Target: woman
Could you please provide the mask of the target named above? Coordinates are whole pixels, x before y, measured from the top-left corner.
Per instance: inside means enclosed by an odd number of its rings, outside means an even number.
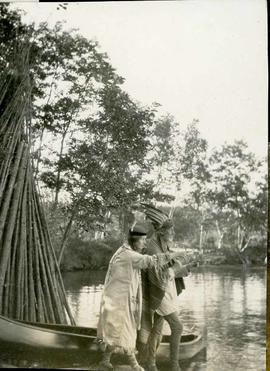
[[[129,231],[128,238],[128,243],[124,243],[116,252],[111,259],[105,280],[100,310],[100,315],[97,332],[99,338],[105,345],[105,350],[100,366],[106,369],[113,369],[110,359],[112,352],[120,352],[127,355],[129,365],[136,371],[143,371],[144,369],[138,365],[135,355],[135,351],[137,331],[140,327],[142,308],[141,270],[155,266],[157,269],[165,265],[171,260],[180,256],[180,253],[167,253],[150,256],[141,254],[144,245],[147,232],[143,225],[137,224]]]

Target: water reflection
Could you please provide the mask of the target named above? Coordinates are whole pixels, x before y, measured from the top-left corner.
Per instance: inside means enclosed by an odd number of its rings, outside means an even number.
[[[92,272],[83,271],[81,272],[71,272],[63,275],[65,285],[67,292],[68,301],[72,310],[73,315],[77,324],[83,326],[92,327],[96,327],[98,319],[99,313],[99,307],[101,299],[101,296],[105,274],[103,271],[98,271]]]
[[[240,267],[205,267],[195,272],[185,280],[186,288],[179,297],[179,309],[186,328],[190,328],[193,323],[206,324],[208,333],[207,361],[194,358],[190,363],[182,365],[184,370],[231,371],[255,370],[262,371],[266,369],[265,361],[266,285],[266,271],[262,268],[244,270]],[[97,325],[102,288],[105,272],[81,272],[64,274],[64,280],[69,302],[76,321],[78,325],[94,327]]]

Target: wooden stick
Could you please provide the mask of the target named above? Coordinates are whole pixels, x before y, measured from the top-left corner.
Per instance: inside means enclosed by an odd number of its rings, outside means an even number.
[[[18,125],[13,125],[10,129],[6,136],[7,138],[7,143],[5,143],[5,136],[3,142],[1,140],[1,145],[3,149],[5,152],[5,158],[1,166],[1,170],[0,175],[1,173],[0,184],[0,199],[1,201],[3,191],[7,185],[8,178],[12,167],[12,162],[13,162],[18,150],[18,146],[20,138],[20,126]]]
[[[56,320],[59,324],[66,320],[65,319],[65,318],[62,311],[62,307],[58,296],[58,292],[54,278],[55,276],[52,270],[54,267],[48,259],[47,253],[46,252],[46,248],[47,242],[45,239],[44,234],[43,236],[44,229],[41,224],[39,212],[38,207],[36,201],[37,198],[35,192],[33,192],[33,196],[35,208],[36,213],[37,227],[39,230],[39,236],[41,243],[41,248],[40,252],[42,255],[42,259],[44,262],[44,266],[46,271],[47,279],[47,284],[49,285],[49,289],[51,294],[51,298],[54,305],[53,307],[55,310],[55,314]]]
[[[18,174],[19,165],[23,166],[23,162],[25,158],[23,160],[23,150],[24,144],[20,143],[17,154],[15,158],[14,166],[12,170],[11,175],[10,181],[7,188],[7,192],[5,193],[5,197],[3,205],[1,206],[0,221],[0,241],[1,241],[7,216],[9,210],[9,206],[11,201],[12,194],[14,189],[14,185],[17,178]],[[24,173],[23,172],[24,168],[21,168],[20,177],[21,178],[16,181],[22,181]]]
[[[21,209],[21,235],[20,248],[22,252],[23,262],[23,268],[22,266],[23,274],[22,289],[23,295],[22,318],[22,319],[27,320],[29,320],[28,313],[29,310],[28,305],[28,271],[27,250],[27,246],[26,223],[26,211],[27,205],[26,201],[27,193],[28,171],[28,165],[26,168],[25,174],[24,185],[21,204],[19,206]],[[29,155],[28,157],[28,163],[29,161]]]
[[[19,199],[22,191],[22,187],[23,181],[25,174],[25,164],[27,160],[27,153],[28,152],[24,151],[17,179],[17,183],[14,190],[10,209],[9,218],[9,222],[7,223],[5,236],[4,236],[1,254],[0,259],[0,303],[2,303],[2,299],[4,278],[6,271],[10,252],[12,236],[14,229],[16,217],[16,213],[18,206]]]
[[[52,256],[55,263],[55,266],[58,279],[59,285],[60,290],[59,291],[61,294],[63,302],[64,305],[69,318],[69,320],[72,325],[76,325],[75,321],[72,314],[66,297],[65,290],[61,274],[59,265],[56,258],[55,251],[52,245],[51,239],[49,234],[49,230],[45,216],[43,207],[41,207],[41,205],[37,196],[37,191],[36,194],[36,198],[38,207],[40,211],[40,215],[42,219],[44,226],[44,230],[47,236],[48,246],[50,251],[49,255],[51,255]]]
[[[22,118],[25,113],[24,111],[25,109],[26,103],[23,96],[24,91],[25,87],[23,85],[23,81],[22,83],[18,88],[13,98],[3,113],[2,113],[0,121],[0,134],[4,133],[8,130],[8,126],[11,121],[13,121],[19,124],[20,123]],[[16,107],[15,111],[14,107]]]
[[[8,317],[13,318],[15,317],[17,300],[18,290],[16,283],[16,259],[18,242],[19,232],[19,227],[20,225],[18,221],[13,235],[12,247],[11,256],[11,281],[10,283],[12,290],[11,294],[9,298],[9,310]],[[19,219],[20,221],[20,209],[18,209],[17,212],[17,222]]]
[[[35,221],[35,216],[32,193],[33,191],[32,187],[31,174],[30,172],[29,189],[29,210],[31,230],[31,244],[33,247],[33,268],[34,286],[36,301],[36,317],[38,322],[43,322],[49,319],[46,314],[44,297],[41,284],[41,275],[40,271],[39,252],[36,244],[35,243],[34,225]],[[29,170],[31,171],[31,167]]]
[[[72,325],[75,325],[75,321],[69,307],[67,299],[65,294],[65,290],[62,279],[59,266],[57,262],[57,259],[51,241],[50,236],[48,231],[49,231],[43,208],[41,206],[39,202],[39,200],[37,196],[37,192],[36,191],[35,196],[37,206],[40,212],[40,216],[42,220],[44,226],[43,229],[46,234],[46,239],[48,243],[48,249],[49,247],[48,256],[52,257],[53,262],[55,269],[56,274],[57,272],[57,278],[59,285],[59,293],[61,296],[62,302],[69,317],[69,320]]]
[[[29,314],[29,296],[28,277],[28,266],[27,251],[27,247],[25,244],[24,257],[24,296],[23,319],[27,321],[31,320],[30,319]]]
[[[14,315],[16,319],[20,319],[20,309],[22,305],[22,292],[21,287],[22,273],[21,269],[22,253],[20,247],[21,226],[20,222],[21,216],[21,210],[22,209],[18,208],[17,213],[17,224],[15,234],[16,232],[16,243],[15,247],[16,251],[16,256],[15,265],[16,267],[15,272],[15,287],[16,291],[15,304],[15,308]]]
[[[42,291],[43,291],[44,295],[45,302],[47,303],[46,311],[50,322],[55,323],[55,318],[54,313],[50,292],[48,288],[48,281],[44,264],[43,257],[41,249],[39,237],[36,221],[34,217],[33,221],[34,231],[34,235],[35,247],[37,251],[39,259],[40,267],[40,275]],[[35,214],[34,205],[32,205],[33,211],[33,217]]]
[[[31,321],[36,321],[36,301],[34,285],[34,281],[33,276],[34,278],[33,265],[33,247],[32,240],[33,236],[32,227],[31,202],[30,186],[29,185],[30,181],[28,179],[27,184],[27,217],[28,215],[27,222],[27,232],[28,230],[27,241],[28,263],[28,269],[29,273],[28,276],[29,298],[29,317]],[[30,163],[28,163],[28,167],[30,168]],[[29,171],[31,169],[28,169],[28,173]]]
[[[3,302],[2,312],[6,317],[8,314],[8,305],[10,290],[10,285],[9,287],[10,281],[10,264],[8,264],[6,273],[5,277],[4,290],[4,298]]]

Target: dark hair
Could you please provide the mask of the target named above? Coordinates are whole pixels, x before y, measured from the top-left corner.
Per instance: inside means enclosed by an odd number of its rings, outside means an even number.
[[[128,237],[128,244],[133,248],[135,243],[144,236],[133,236],[129,234]]]

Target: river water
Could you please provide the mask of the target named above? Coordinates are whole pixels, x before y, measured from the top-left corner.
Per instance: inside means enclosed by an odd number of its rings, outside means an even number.
[[[188,362],[180,364],[184,371],[206,370],[211,371],[242,371],[246,370],[259,371],[266,370],[265,358],[266,346],[266,268],[251,268],[245,269],[238,266],[226,266],[221,267],[200,267],[185,279],[186,289],[179,297],[179,305],[180,315],[187,330],[193,323],[207,326],[207,354],[203,356],[198,355]],[[105,274],[103,271],[66,272],[63,276],[68,299],[77,325],[95,327],[98,321],[99,307]],[[169,369],[169,367],[163,366],[163,370]]]

